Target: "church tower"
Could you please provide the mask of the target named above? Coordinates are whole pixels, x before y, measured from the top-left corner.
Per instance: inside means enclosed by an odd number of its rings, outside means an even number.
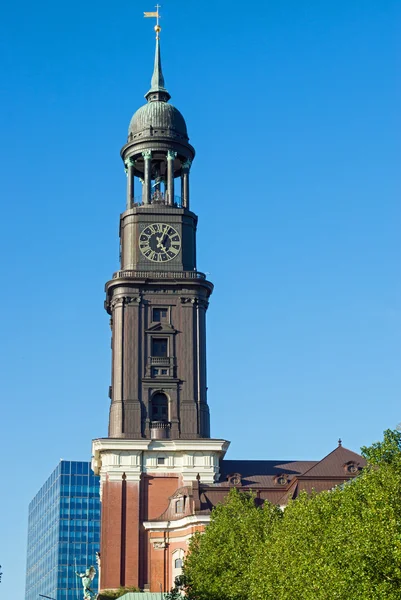
[[[120,217],[121,268],[106,285],[106,308],[111,316],[113,355],[109,436],[113,438],[140,439],[187,439],[206,438],[210,437],[209,414],[206,396],[206,358],[205,315],[213,285],[196,268],[196,239],[197,217],[190,209],[190,168],[195,155],[194,148],[189,144],[186,123],[180,112],[169,103],[170,95],[165,87],[160,56],[160,42],[157,36],[154,68],[150,89],[146,95],[147,103],[136,111],[129,125],[128,140],[121,152],[127,175],[127,190],[126,209]]]
[[[189,141],[186,123],[181,113],[171,103],[162,72],[159,33],[161,28],[157,25],[154,69],[145,104],[134,113],[129,126],[128,139],[121,152],[127,178],[126,208],[120,217],[120,268],[106,285],[105,307],[110,316],[112,335],[112,368],[108,438],[93,441],[94,469],[101,477],[102,519],[100,589],[112,589],[127,585],[158,591],[171,589],[176,561],[181,561],[186,549],[182,539],[205,526],[201,516],[188,518],[193,488],[201,481],[212,483],[218,479],[220,461],[229,445],[227,441],[210,439],[210,429],[206,379],[206,313],[213,286],[197,268],[196,257],[197,216],[190,209],[190,172],[195,152]],[[160,527],[160,518],[166,511],[173,510],[177,525],[171,517]],[[174,536],[181,541],[174,544]]]

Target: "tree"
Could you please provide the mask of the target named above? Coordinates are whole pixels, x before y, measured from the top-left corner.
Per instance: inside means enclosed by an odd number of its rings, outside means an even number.
[[[401,460],[401,432],[399,428],[392,430],[389,429],[385,431],[383,441],[373,443],[370,447],[362,447],[361,450],[362,454],[366,459],[369,465],[395,464]]]
[[[311,497],[304,495],[289,504],[285,511],[283,520],[273,530],[269,541],[263,548],[258,560],[253,563],[252,593],[255,600],[279,599],[284,600],[375,600],[379,599],[394,600],[401,598],[401,452],[399,432],[390,430],[384,433],[384,439],[363,450],[369,465],[357,478],[330,492],[324,492]]]
[[[312,495],[302,494],[288,505],[283,514],[277,507],[266,503],[262,509],[256,506],[254,496],[232,490],[226,500],[213,511],[210,524],[203,535],[199,534],[193,538],[184,565],[185,587],[189,597],[198,600],[345,600],[400,600],[401,590],[401,431],[386,430],[382,441],[361,449],[369,464],[356,478],[330,491]]]
[[[265,542],[274,523],[282,517],[282,513],[277,507],[267,504],[262,508],[256,505],[254,496],[247,493],[241,493],[233,487],[224,503],[220,504],[213,510],[210,523],[205,534],[198,534],[193,537],[190,543],[188,556],[185,562],[183,571],[186,584],[186,592],[189,597],[195,597],[199,600],[244,600],[248,597],[250,582],[251,565],[259,545]]]

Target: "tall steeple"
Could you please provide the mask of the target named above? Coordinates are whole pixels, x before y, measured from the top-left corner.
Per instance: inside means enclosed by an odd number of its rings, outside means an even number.
[[[197,217],[190,209],[189,187],[190,169],[196,151],[189,143],[185,120],[179,111],[168,102],[170,96],[165,87],[160,50],[160,26],[156,25],[156,43],[154,69],[146,104],[136,111],[130,122],[128,141],[121,151],[127,174],[127,194],[126,209],[120,217],[120,268],[106,285],[106,306],[113,323],[113,360],[109,436],[132,439],[190,439],[209,438],[210,431],[206,381],[206,311],[213,286],[196,267],[196,239]],[[181,182],[180,191],[174,186],[177,178]],[[139,183],[140,193],[134,193]]]
[[[144,97],[150,102],[155,100],[167,102],[171,97],[165,86],[164,76],[163,75],[161,62],[160,43],[160,39],[158,34],[156,37],[156,46],[155,53],[154,68],[152,77],[151,82],[151,88]]]

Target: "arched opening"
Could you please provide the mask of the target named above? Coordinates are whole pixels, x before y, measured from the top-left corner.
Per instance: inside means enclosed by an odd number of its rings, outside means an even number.
[[[182,549],[178,549],[173,552],[172,557],[172,584],[174,587],[176,577],[179,577],[182,573],[183,561],[185,554],[184,550]]]
[[[152,397],[151,404],[151,421],[168,422],[168,399],[165,393],[158,392]]]

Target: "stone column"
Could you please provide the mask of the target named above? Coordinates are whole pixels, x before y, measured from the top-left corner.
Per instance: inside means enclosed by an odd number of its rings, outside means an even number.
[[[191,165],[191,160],[187,158],[187,160],[182,166],[182,175],[181,179],[182,181],[181,190],[182,202],[182,206],[189,209],[189,173]]]
[[[171,206],[174,204],[174,160],[177,155],[177,152],[168,149],[167,154],[167,204]]]
[[[117,297],[112,300],[113,329],[112,368],[112,399],[110,407],[109,426],[109,437],[115,438],[124,437],[123,383],[124,349],[124,297]]]
[[[127,188],[126,209],[128,210],[133,207],[134,195],[134,165],[135,161],[131,158],[130,158],[125,161],[125,169],[127,176]]]
[[[152,154],[151,150],[147,150],[141,153],[144,158],[144,175],[143,198],[143,204],[150,204],[151,192],[151,158]]]

